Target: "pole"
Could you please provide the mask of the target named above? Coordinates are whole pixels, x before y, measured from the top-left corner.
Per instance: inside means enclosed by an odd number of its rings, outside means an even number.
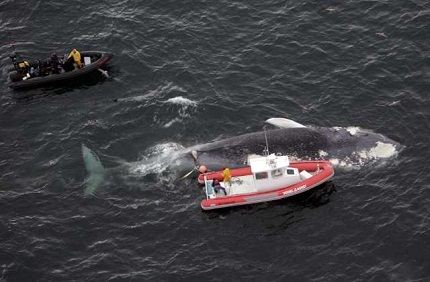
[[[266,127],[263,127],[264,131],[265,141],[266,142],[266,146],[263,153],[264,153],[264,155],[268,156],[269,154],[269,149],[267,137],[266,131]]]

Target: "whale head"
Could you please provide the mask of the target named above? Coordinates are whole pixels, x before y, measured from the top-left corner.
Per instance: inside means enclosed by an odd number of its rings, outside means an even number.
[[[334,165],[338,164],[342,166],[353,167],[361,166],[369,163],[382,162],[396,156],[405,147],[397,142],[381,134],[368,130],[357,127],[334,127],[332,128],[318,128],[318,131],[327,138],[327,150],[321,149],[320,153],[320,157],[325,157],[331,160]]]

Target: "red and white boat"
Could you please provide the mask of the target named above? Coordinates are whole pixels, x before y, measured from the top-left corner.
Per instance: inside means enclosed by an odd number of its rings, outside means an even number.
[[[204,184],[206,199],[201,201],[201,209],[208,210],[271,201],[286,198],[309,190],[329,180],[334,174],[333,168],[329,162],[325,160],[289,162],[288,156],[269,154],[265,156],[248,156],[246,166],[229,170],[231,173],[231,181],[223,183],[223,171],[208,172],[199,175],[198,179],[199,183]],[[214,187],[214,182],[218,182],[221,187]]]

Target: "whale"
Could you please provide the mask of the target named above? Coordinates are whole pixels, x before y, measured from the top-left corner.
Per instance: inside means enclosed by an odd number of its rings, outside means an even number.
[[[198,144],[186,147],[176,143],[160,144],[145,159],[135,162],[121,162],[120,168],[110,169],[109,175],[113,175],[112,170],[120,171],[123,175],[127,171],[123,177],[136,176],[145,176],[149,174],[166,173],[175,177],[194,170],[203,164],[210,170],[219,170],[225,167],[233,168],[244,165],[248,155],[261,155],[267,152],[286,155],[292,160],[323,159],[329,160],[334,166],[340,169],[350,169],[359,168],[371,164],[381,164],[397,155],[405,146],[379,133],[357,127],[332,127],[306,126],[290,119],[280,118],[271,118],[266,121],[266,126],[260,131],[243,134],[206,143]],[[107,174],[96,154],[90,149],[83,145],[82,150],[85,165],[88,174],[85,191],[90,194],[94,193],[103,182],[104,176]]]
[[[404,148],[401,144],[379,133],[357,127],[328,127],[306,126],[291,120],[282,118],[270,118],[266,122],[278,128],[245,134],[213,142],[197,145],[189,148],[197,157],[198,163],[216,170],[226,166],[234,167],[242,165],[248,154],[262,155],[266,149],[271,152],[290,156],[294,159],[328,159],[335,165],[339,164],[345,167],[358,167],[366,164],[388,159],[397,155]]]

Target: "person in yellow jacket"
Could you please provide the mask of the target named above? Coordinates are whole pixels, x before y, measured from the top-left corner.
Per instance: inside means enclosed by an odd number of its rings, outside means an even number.
[[[231,185],[231,173],[229,168],[224,168],[222,174],[223,178],[223,182],[228,184]]]
[[[28,61],[24,60],[24,61],[18,63],[18,67],[21,69],[26,69],[30,67],[30,65]]]
[[[81,56],[79,52],[75,49],[74,49],[69,53],[67,61],[71,60],[72,57],[74,63],[76,64],[78,68],[80,68],[82,67]]]

